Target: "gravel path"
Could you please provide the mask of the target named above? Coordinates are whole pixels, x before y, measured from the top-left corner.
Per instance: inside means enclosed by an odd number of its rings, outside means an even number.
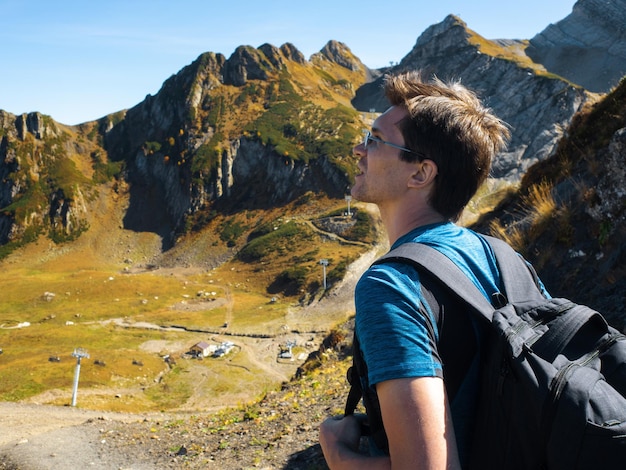
[[[132,469],[155,468],[150,466],[125,466],[125,457],[115,453],[106,452],[106,441],[101,432],[102,425],[115,423],[131,423],[151,418],[149,416],[93,411],[69,407],[8,403],[0,402],[0,457],[0,469],[40,470],[49,469]]]

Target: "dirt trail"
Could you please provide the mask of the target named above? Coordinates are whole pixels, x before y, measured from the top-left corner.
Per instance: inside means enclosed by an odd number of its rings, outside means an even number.
[[[107,429],[117,423],[161,422],[165,420],[188,415],[169,413],[148,413],[136,414],[95,411],[66,406],[57,406],[0,402],[0,470],[63,470],[88,468],[106,470],[145,470],[157,468],[148,461],[129,464],[127,455],[109,446]]]
[[[133,422],[143,419],[144,415],[86,410],[74,407],[0,402],[0,414],[1,418],[0,431],[0,447],[13,443],[19,443],[50,431],[81,424],[90,419],[97,420],[112,420],[126,422]]]

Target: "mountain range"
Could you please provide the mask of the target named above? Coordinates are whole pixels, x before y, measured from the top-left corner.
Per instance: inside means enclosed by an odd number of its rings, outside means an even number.
[[[351,297],[356,276],[385,248],[378,218],[372,208],[346,199],[357,165],[351,149],[387,104],[380,89],[383,74],[417,69],[445,80],[457,79],[474,90],[512,129],[509,149],[497,156],[490,180],[469,205],[462,223],[505,239],[533,263],[550,293],[599,309],[613,326],[626,332],[626,8],[626,0],[578,0],[571,14],[529,39],[487,40],[452,14],[421,33],[412,49],[397,65],[371,70],[344,44],[332,40],[308,59],[291,44],[238,47],[230,57],[208,51],[165,81],[161,89],[133,107],[77,126],[65,126],[38,112],[17,116],[0,110],[0,350],[0,400],[65,405],[71,377],[71,347],[86,346],[94,362],[84,360],[79,404],[86,409],[133,412],[170,410],[195,413],[166,423],[162,414],[130,426],[90,419],[90,439],[73,439],[59,432],[0,448],[0,468],[6,468],[4,457],[31,459],[39,442],[44,441],[57,448],[39,452],[46,460],[109,458],[110,467],[157,460],[156,468],[203,468],[215,461],[222,468],[285,461],[285,467],[325,468],[317,440],[317,422],[344,403],[346,362],[335,363],[327,358],[349,356]],[[200,361],[184,357],[193,341],[217,341],[233,339],[239,352],[230,357]],[[224,414],[197,414],[236,403],[245,405]],[[45,414],[36,409],[33,428],[45,429]],[[276,358],[278,351],[293,353],[298,362]]]
[[[408,55],[391,68],[372,70],[360,61],[346,45],[332,40],[307,60],[292,44],[239,47],[229,58],[209,51],[166,80],[157,94],[128,109],[76,126],[65,126],[38,112],[16,116],[0,110],[0,255],[4,256],[44,235],[56,243],[71,243],[89,229],[93,215],[92,201],[105,186],[128,199],[122,222],[125,230],[156,233],[162,241],[161,250],[165,253],[181,240],[208,228],[217,213],[225,217],[249,210],[263,210],[284,206],[310,194],[321,194],[337,201],[347,195],[356,166],[350,150],[372,118],[388,106],[380,91],[383,74],[415,69],[445,79],[458,79],[477,92],[492,109],[512,127],[512,137],[507,150],[496,157],[489,190],[518,185],[531,166],[554,156],[574,117],[604,99],[626,72],[626,0],[579,0],[570,15],[529,40],[486,40],[452,14],[423,32]],[[221,240],[230,248],[241,249],[246,238]]]

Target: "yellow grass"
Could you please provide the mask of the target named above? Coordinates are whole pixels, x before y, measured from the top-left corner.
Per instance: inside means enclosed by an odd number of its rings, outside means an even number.
[[[506,241],[519,251],[523,252],[544,230],[546,225],[556,214],[558,206],[552,194],[552,186],[547,183],[540,183],[529,188],[528,192],[522,199],[520,207],[523,216],[516,224],[509,226],[503,226],[498,219],[494,220],[490,225],[490,230],[498,236]]]
[[[76,359],[71,355],[75,348],[85,348],[91,356],[82,360],[79,386],[78,407],[119,411],[153,411],[179,409],[207,409],[247,402],[278,386],[294,374],[299,363],[276,360],[281,345],[295,337],[291,330],[311,331],[311,323],[298,325],[288,313],[298,308],[299,295],[294,297],[268,293],[267,286],[277,275],[313,249],[317,250],[315,258],[309,262],[308,280],[322,282],[322,270],[318,263],[319,256],[331,259],[331,268],[343,259],[355,259],[369,247],[330,240],[303,225],[304,242],[295,239],[264,264],[233,260],[214,269],[164,268],[150,271],[142,268],[155,256],[160,245],[155,235],[133,233],[121,229],[115,211],[103,206],[100,220],[92,220],[90,230],[74,243],[57,246],[43,239],[19,250],[0,262],[0,349],[0,399],[64,405],[70,404]],[[232,353],[221,358],[189,359],[181,356],[200,340],[216,345],[227,340],[237,344]],[[343,201],[313,200],[305,207],[308,217],[315,218],[341,206]],[[352,312],[316,316],[313,323],[317,331],[327,330]],[[324,335],[300,334],[295,354],[307,354],[312,350],[303,348],[303,343],[313,338],[318,346]],[[267,213],[265,217],[287,223],[289,208]],[[213,227],[207,227],[208,249],[224,254],[224,247],[214,245],[220,238],[208,236]],[[162,357],[168,353],[176,362],[171,368]],[[190,331],[168,329],[173,326],[184,327]],[[197,243],[203,237],[195,235],[191,241]],[[50,362],[49,357],[58,357],[61,362]],[[254,214],[246,219],[256,223]]]

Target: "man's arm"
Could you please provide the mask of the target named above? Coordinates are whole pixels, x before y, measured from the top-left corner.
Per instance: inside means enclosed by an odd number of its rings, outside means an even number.
[[[460,469],[455,437],[443,380],[435,377],[399,379],[386,381],[377,385],[377,392],[382,412],[383,420],[389,443],[390,457],[371,457],[357,453],[360,435],[358,421],[353,417],[347,417],[340,420],[331,419],[324,422],[320,430],[320,441],[327,463],[332,470],[353,469]]]
[[[388,438],[390,455],[393,469],[461,469],[460,465],[451,415],[447,399],[443,379],[436,377],[398,379],[382,382],[376,386],[386,433]]]

